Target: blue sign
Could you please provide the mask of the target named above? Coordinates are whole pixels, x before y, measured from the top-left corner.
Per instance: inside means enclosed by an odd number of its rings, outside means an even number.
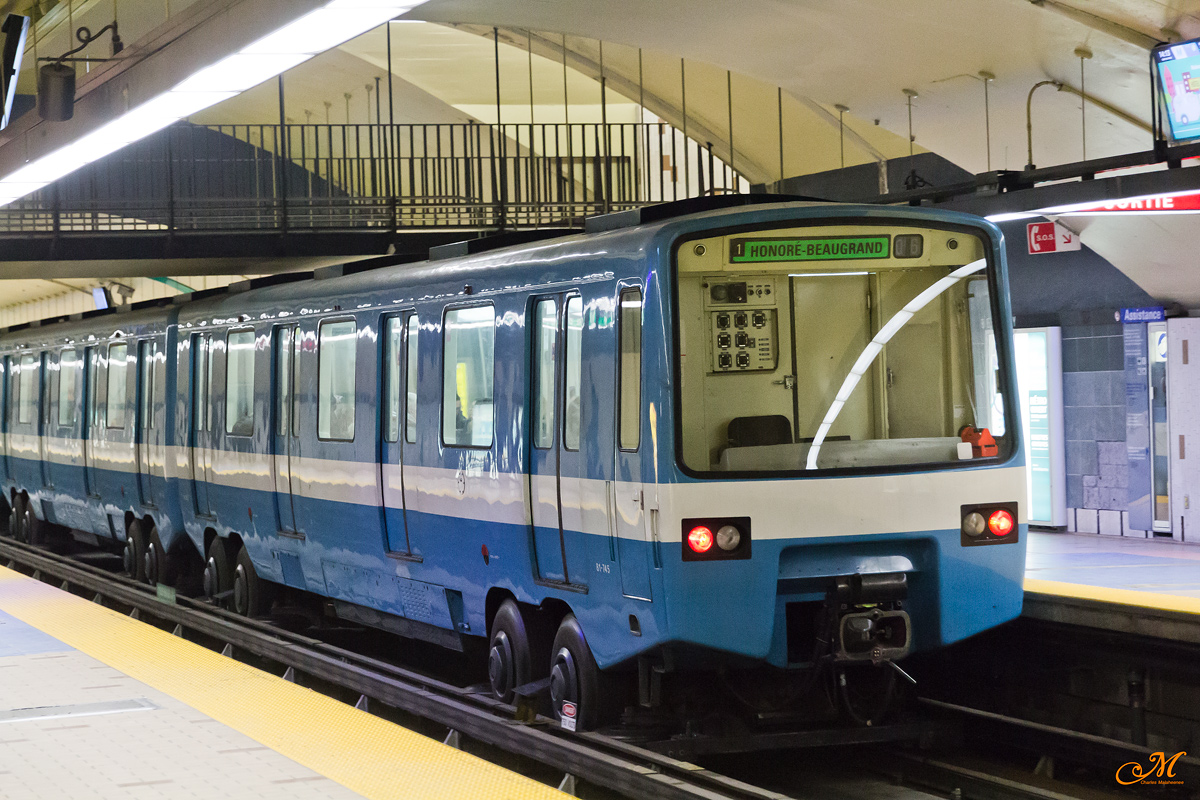
[[[1146,308],[1124,308],[1119,311],[1119,321],[1124,324],[1133,324],[1165,321],[1165,312],[1163,307],[1150,307]]]

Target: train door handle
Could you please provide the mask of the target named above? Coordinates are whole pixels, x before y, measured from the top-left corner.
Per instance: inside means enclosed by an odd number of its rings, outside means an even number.
[[[795,377],[790,375],[784,377],[780,380],[776,380],[771,383],[784,386],[784,388],[790,390],[795,388]]]

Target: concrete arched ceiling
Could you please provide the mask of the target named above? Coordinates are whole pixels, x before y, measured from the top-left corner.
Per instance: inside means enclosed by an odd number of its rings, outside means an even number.
[[[1025,95],[1038,80],[1054,79],[1079,88],[1081,66],[1074,49],[1083,45],[1094,53],[1086,65],[1086,91],[1145,122],[1149,116],[1147,46],[1165,35],[1200,35],[1199,3],[1146,0],[1076,0],[1071,4],[1049,0],[926,0],[898,3],[891,0],[865,0],[852,4],[830,0],[745,0],[734,5],[718,0],[667,0],[650,4],[627,0],[596,4],[579,0],[509,3],[492,0],[431,0],[408,15],[419,19],[567,33],[630,47],[641,47],[728,69],[828,107],[840,102],[850,107],[855,129],[874,124],[907,138],[907,109],[902,89],[915,89],[914,132],[918,143],[974,172],[988,167],[982,70],[997,76],[990,88],[991,167],[1018,169],[1026,164]],[[1035,162],[1043,166],[1082,158],[1080,101],[1074,96],[1044,88],[1034,101]],[[1091,106],[1086,117],[1089,158],[1146,149],[1151,139],[1142,128]]]

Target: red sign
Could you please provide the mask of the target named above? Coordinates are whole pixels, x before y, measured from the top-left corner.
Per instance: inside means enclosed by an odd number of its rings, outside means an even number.
[[[1167,197],[1158,196],[1131,200],[1117,201],[1085,207],[1072,207],[1069,213],[1074,214],[1099,214],[1115,212],[1141,212],[1146,213],[1191,212],[1200,211],[1200,193],[1189,194]]]
[[[1076,251],[1080,249],[1080,241],[1076,234],[1064,226],[1053,222],[1027,223],[1027,230],[1028,250],[1029,254],[1039,254],[1069,251]]]
[[[1051,252],[1055,252],[1057,248],[1056,244],[1055,227],[1053,222],[1044,222],[1040,223],[1027,223],[1028,250],[1030,254],[1037,254]]]

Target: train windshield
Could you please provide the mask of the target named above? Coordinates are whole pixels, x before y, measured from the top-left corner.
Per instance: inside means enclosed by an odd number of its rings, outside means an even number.
[[[866,469],[921,464],[970,463],[1004,457],[1012,446],[1012,425],[1006,425],[1002,377],[997,356],[989,257],[985,240],[962,230],[918,227],[906,221],[903,225],[828,225],[747,232],[685,241],[677,247],[680,444],[683,466],[696,473],[797,472],[831,469]]]

